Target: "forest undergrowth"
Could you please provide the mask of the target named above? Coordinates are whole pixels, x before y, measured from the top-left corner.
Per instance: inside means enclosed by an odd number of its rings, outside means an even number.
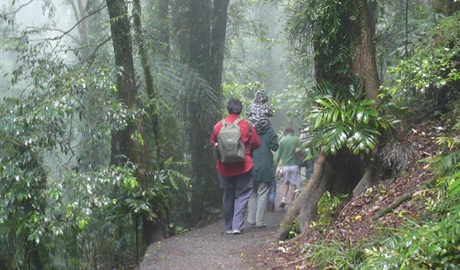
[[[404,171],[399,172],[396,177],[382,180],[362,194],[356,197],[341,198],[337,207],[332,208],[330,224],[326,226],[317,221],[309,225],[308,230],[297,236],[276,245],[269,247],[257,256],[258,264],[266,266],[266,269],[370,269],[383,262],[375,258],[375,253],[382,253],[378,256],[393,256],[396,260],[393,264],[379,265],[388,269],[398,269],[400,265],[405,265],[407,269],[415,269],[415,264],[401,254],[397,254],[397,241],[404,241],[404,237],[411,237],[415,232],[405,231],[404,228],[421,228],[423,223],[432,218],[434,214],[428,210],[431,197],[440,196],[432,190],[433,169],[430,162],[420,162],[435,157],[439,152],[439,147],[437,141],[440,137],[448,136],[448,128],[444,126],[444,122],[439,120],[428,120],[412,127],[398,140],[409,158]],[[414,242],[412,246],[414,250],[412,256],[420,256],[422,261],[427,256],[435,255],[440,257],[440,262],[434,262],[434,265],[422,265],[422,269],[430,269],[439,264],[449,268],[449,258],[445,246],[456,248],[457,241],[452,239],[446,239],[447,243],[436,244],[430,243],[425,248],[421,242],[415,243],[422,232],[419,231],[413,238]],[[389,251],[379,245],[393,246],[395,250]],[[415,249],[417,245],[421,245],[419,249]],[[407,242],[407,249],[411,248]]]

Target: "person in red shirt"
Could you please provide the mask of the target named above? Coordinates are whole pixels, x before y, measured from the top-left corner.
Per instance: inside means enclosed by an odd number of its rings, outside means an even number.
[[[252,159],[252,151],[256,149],[260,146],[260,140],[253,126],[247,120],[242,120],[238,125],[240,128],[242,141],[246,147],[246,154],[244,162],[227,164],[221,162],[218,158],[216,166],[219,176],[220,187],[222,188],[225,231],[228,234],[241,234],[243,229],[247,206],[248,201],[251,195],[253,186],[252,177],[253,160]],[[232,123],[239,118],[242,110],[242,103],[239,99],[231,98],[227,104],[228,115],[224,121]],[[210,140],[212,148],[217,146],[217,139],[219,132],[223,124],[219,121],[215,125],[211,134]]]

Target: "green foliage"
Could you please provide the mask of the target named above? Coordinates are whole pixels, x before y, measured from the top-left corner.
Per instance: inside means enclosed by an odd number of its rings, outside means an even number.
[[[403,60],[396,66],[389,69],[390,74],[396,82],[393,86],[388,88],[389,92],[394,95],[406,94],[411,88],[418,93],[425,93],[433,89],[437,90],[460,79],[460,71],[458,68],[458,58],[460,54],[460,26],[459,28],[460,13],[457,12],[454,16],[444,17],[439,20],[434,26],[430,24],[426,25],[417,32],[417,36],[413,38],[413,43],[409,45],[412,50],[410,58]]]
[[[352,246],[350,242],[349,246],[348,244],[333,240],[326,239],[318,243],[312,244],[306,244],[301,252],[307,254],[311,254],[310,260],[310,264],[321,269],[361,269],[360,265],[361,266],[363,258],[363,246],[358,244],[359,245]]]
[[[411,54],[411,42],[419,37],[418,36],[424,32],[421,28],[426,28],[433,27],[433,21],[438,15],[431,9],[431,5],[428,1],[418,2],[410,0],[404,2],[391,0],[391,1],[386,0],[384,1],[377,1],[379,10],[375,39],[377,52],[378,64],[383,72],[389,67],[397,65],[404,58]],[[383,73],[380,80],[392,82],[391,78],[387,79]]]
[[[291,119],[303,119],[307,115],[308,111],[311,106],[311,101],[307,96],[312,93],[309,83],[302,81],[301,82],[299,78],[296,84],[291,84],[287,86],[281,91],[275,94],[274,97],[273,104],[275,104],[277,110],[281,110],[286,113],[284,114]]]
[[[165,116],[167,121],[185,121],[187,112],[189,112],[188,107],[198,104],[206,103],[206,106],[200,106],[192,111],[196,113],[195,117],[200,120],[200,123],[208,123],[214,114],[220,111],[220,100],[218,96],[206,80],[195,71],[186,66],[181,64],[165,62],[159,58],[152,58],[152,71],[154,78],[156,92],[157,96],[151,97],[145,97],[143,93],[139,94],[147,100],[145,106],[151,106],[156,113],[169,112]],[[171,123],[166,126],[170,127],[175,123]],[[177,130],[173,128],[172,129],[175,133]],[[173,136],[173,133],[167,135]]]
[[[72,152],[66,132],[67,118],[76,107],[78,95],[73,96],[71,92],[61,96],[56,93],[54,97],[34,92],[20,100],[15,98],[4,100],[0,105],[0,142],[3,150],[0,154],[0,184],[0,202],[2,206],[0,210],[0,247],[0,257],[4,267],[11,269],[27,269],[37,267],[41,264],[47,269],[62,269],[56,260],[68,258],[67,264],[73,261],[84,264],[82,253],[73,254],[72,248],[83,248],[86,243],[82,242],[82,233],[88,225],[93,225],[95,216],[93,210],[105,210],[103,206],[113,206],[109,197],[99,202],[93,192],[100,190],[106,191],[107,186],[96,188],[96,182],[84,176],[66,177],[67,180],[59,179],[52,180],[50,176],[51,167],[47,165],[46,159],[58,152],[62,155]],[[127,196],[149,199],[147,190],[140,196],[139,192],[134,193],[136,185],[132,178],[126,177],[124,182],[117,181],[124,190],[128,188],[133,192]],[[145,204],[134,209],[132,202],[126,210],[145,212]],[[102,221],[107,222],[103,214],[99,213],[98,218]],[[86,188],[86,197],[78,192]],[[111,178],[115,175],[111,175],[106,177],[112,181],[121,178]],[[119,210],[120,217],[129,217]],[[35,261],[28,259],[29,256],[35,257]],[[107,228],[98,224],[97,228]],[[76,191],[63,194],[67,191]],[[92,238],[83,238],[87,241]],[[96,241],[95,237],[90,241]]]
[[[8,259],[12,252],[19,252],[12,263],[22,266],[26,260],[23,247],[28,245],[28,235],[39,235],[33,230],[25,230],[33,225],[32,221],[38,216],[37,224],[48,229],[48,225],[39,222],[41,217],[51,219],[52,212],[68,206],[68,212],[61,212],[60,217],[69,216],[56,225],[56,231],[67,229],[63,236],[48,234],[39,239],[40,260],[51,270],[54,264],[58,269],[81,268],[100,268],[96,265],[89,267],[94,261],[114,267],[131,264],[136,258],[136,237],[141,238],[143,232],[138,232],[140,216],[154,220],[163,209],[158,209],[159,205],[169,206],[172,222],[169,226],[173,231],[181,231],[190,208],[191,186],[187,174],[189,157],[186,141],[189,132],[185,130],[188,108],[197,104],[204,105],[193,111],[200,123],[207,123],[220,108],[217,95],[207,82],[188,67],[157,61],[152,66],[157,96],[147,97],[143,94],[138,95],[139,107],[128,108],[113,98],[119,90],[114,86],[119,69],[112,67],[113,59],[103,57],[110,55],[110,46],[104,41],[92,46],[85,45],[84,52],[94,51],[89,63],[81,63],[74,56],[89,57],[61,40],[41,39],[37,41],[30,37],[31,33],[23,32],[20,38],[4,38],[18,60],[5,71],[16,88],[21,88],[22,93],[19,97],[4,100],[0,118],[0,129],[3,151],[0,157],[4,172],[1,184],[11,183],[0,189],[1,203],[15,209],[26,201],[31,207],[16,219],[6,219],[12,214],[5,212],[2,218],[12,223],[0,224],[1,229],[11,229],[5,234],[12,237],[3,240],[16,247],[5,252]],[[110,158],[110,141],[112,132],[123,129],[131,122],[141,118],[148,119],[144,127],[147,131],[145,138],[135,131],[130,137],[144,144],[152,144],[152,149],[160,149],[166,170],[153,172],[146,181],[141,181],[145,186],[139,187],[133,171],[124,173],[123,183],[107,185],[105,189],[96,184],[83,183],[85,178],[92,180],[99,173],[111,177],[108,166]],[[156,144],[151,140],[150,117],[145,111],[160,114],[158,126],[162,127]],[[79,204],[95,204],[95,200],[106,200],[105,204],[96,210]],[[57,192],[65,183],[69,191],[61,197]],[[88,191],[73,189],[74,185],[87,186]],[[128,258],[131,262],[109,262],[115,259]],[[97,38],[106,40],[105,31],[101,30]],[[96,14],[90,25],[95,28],[96,20],[101,18]],[[27,198],[15,201],[4,196]],[[48,197],[56,197],[56,207]],[[92,198],[96,189],[102,193]],[[0,269],[4,256],[0,253]],[[161,161],[151,160],[156,166]],[[99,228],[92,233],[88,228]],[[189,123],[194,129],[197,123]],[[48,258],[46,254],[55,254]]]
[[[339,197],[332,197],[329,191],[326,191],[321,197],[319,201],[318,200],[317,212],[319,217],[317,221],[314,222],[314,227],[326,227],[330,225],[332,217],[340,203],[341,202]]]
[[[354,5],[353,1],[325,0],[309,0],[311,1],[298,0],[289,5],[287,11],[288,15],[287,30],[290,39],[293,43],[295,47],[294,51],[299,57],[302,66],[306,67],[311,66],[311,42],[316,48],[314,54],[317,59],[322,59],[319,63],[321,66],[315,67],[319,71],[336,79],[339,77],[347,76],[349,68],[349,59],[351,55],[350,34],[347,27],[343,22],[347,21],[351,18],[357,18],[358,12]]]
[[[145,217],[152,220],[156,219],[158,210],[165,211],[153,207],[159,201],[165,202],[168,189],[165,183],[166,173],[162,172],[152,176],[151,181],[156,183],[148,188],[141,187],[134,175],[136,168],[131,166],[125,167],[116,167],[101,171],[82,174],[69,173],[64,176],[63,182],[56,182],[51,187],[50,207],[48,215],[52,217],[50,224],[46,224],[50,231],[54,233],[54,241],[70,248],[57,250],[58,258],[71,258],[63,262],[69,267],[76,267],[80,269],[89,268],[94,262],[94,258],[82,259],[92,254],[99,257],[101,261],[110,262],[115,265],[128,265],[136,262],[136,238],[134,233],[139,229],[139,217]],[[83,245],[69,246],[72,242],[80,243]],[[119,258],[113,261],[113,254],[118,254]],[[107,253],[104,256],[101,252]]]
[[[438,183],[435,188],[437,194],[434,194],[432,203],[427,200],[427,204],[431,204],[432,216],[426,221],[408,221],[405,226],[390,231],[386,234],[377,235],[372,239],[354,246],[348,243],[330,240],[324,240],[319,243],[305,245],[301,253],[310,254],[311,263],[321,269],[327,268],[336,269],[361,269],[365,270],[378,269],[457,269],[460,265],[460,259],[458,255],[458,249],[460,242],[457,236],[460,232],[460,164],[458,161],[445,172],[444,177],[439,178]],[[437,159],[436,163],[444,161]]]
[[[367,153],[375,147],[382,130],[393,126],[395,120],[389,115],[379,114],[379,108],[375,105],[375,101],[367,99],[363,89],[360,85],[348,88],[334,89],[331,84],[325,82],[317,88],[319,93],[314,98],[314,103],[310,113],[306,121],[312,123],[312,127],[310,131],[313,135],[313,140],[309,143],[310,149],[322,149],[327,153],[336,154],[341,148],[347,148],[356,155],[360,153]]]
[[[337,269],[361,269],[365,270],[380,269],[454,269],[460,268],[460,259],[458,255],[460,226],[460,151],[455,151],[447,155],[444,155],[428,160],[434,170],[435,184],[424,191],[427,208],[430,212],[426,219],[414,221],[408,220],[406,224],[400,228],[384,230],[382,234],[374,236],[374,238],[354,246],[347,243],[326,240],[314,245],[307,244],[302,252],[310,254],[312,263],[322,268],[327,267]]]
[[[41,263],[48,269],[88,269],[97,261],[110,262],[114,265],[127,265],[135,263],[137,259],[135,233],[138,229],[139,216],[154,220],[157,216],[157,211],[165,211],[152,207],[159,202],[167,202],[168,189],[165,183],[170,174],[166,172],[158,172],[150,181],[154,184],[147,188],[142,188],[134,176],[136,168],[132,166],[112,168],[100,171],[79,174],[69,171],[58,179],[52,179],[48,174],[42,159],[29,148],[24,148],[23,152],[15,158],[2,155],[1,187],[0,232],[0,256],[6,267],[13,269],[29,268],[27,257],[23,252],[33,244],[39,249]]]
[[[103,68],[87,69],[67,65],[57,59],[37,54],[22,57],[23,65],[14,80],[26,79],[32,82],[30,89],[17,98],[5,98],[0,104],[0,143],[3,150],[0,154],[0,232],[0,268],[15,269],[81,269],[96,268],[99,263],[119,267],[135,264],[138,255],[136,250],[141,216],[154,221],[162,210],[152,205],[169,205],[167,181],[179,178],[168,171],[158,171],[149,176],[149,187],[141,187],[135,177],[137,168],[133,166],[114,168],[107,168],[108,158],[107,151],[111,131],[124,128],[128,122],[139,117],[142,111],[129,108],[112,99],[115,89],[112,83],[115,76],[112,70]],[[98,107],[97,114],[87,108],[96,103]],[[80,150],[78,142],[81,137],[87,138]],[[87,152],[87,145],[96,150]],[[96,157],[87,153],[98,153]]]
[[[459,133],[460,129],[460,101],[453,104],[454,108],[452,112],[447,115],[443,116],[443,120],[445,121],[446,125],[450,127],[452,135],[448,136],[442,136],[437,138],[437,142],[441,149],[448,149],[451,151],[453,151],[460,148],[460,137]]]
[[[385,240],[380,248],[372,248],[366,249],[366,266],[362,269],[373,269],[385,267],[387,269],[457,269],[460,265],[460,259],[458,256],[458,249],[460,242],[457,236],[460,232],[460,207],[458,206],[460,201],[460,162],[451,167],[450,172],[445,177],[441,177],[438,182],[438,193],[435,197],[432,220],[419,224],[412,222],[406,227],[398,229],[396,233],[391,237]]]
[[[245,84],[241,84],[234,82],[235,83],[223,84],[223,95],[224,97],[222,101],[222,105],[223,115],[227,114],[227,110],[226,108],[227,102],[229,98],[237,98],[241,100],[243,104],[243,110],[241,115],[245,115],[245,110],[251,103],[255,92],[260,89],[262,89],[265,87],[259,82],[250,82]]]
[[[296,217],[292,223],[291,228],[288,234],[288,239],[294,238],[298,236],[299,229],[298,220]]]

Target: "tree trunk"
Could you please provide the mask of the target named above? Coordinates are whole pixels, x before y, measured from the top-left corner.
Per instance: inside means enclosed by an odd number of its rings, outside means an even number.
[[[375,26],[376,22],[373,18],[377,8],[377,2],[369,3],[365,0],[356,1],[357,9],[360,11],[358,19],[359,20],[350,22],[351,29],[352,43],[356,53],[352,61],[352,70],[353,74],[357,74],[364,84],[365,91],[368,98],[376,101],[376,106],[382,102],[378,96],[378,91],[380,84],[377,66],[374,40]],[[379,145],[377,144],[366,159],[365,163],[366,171],[357,186],[353,192],[356,195],[371,187],[375,180],[377,172],[377,166]]]
[[[128,15],[126,3],[122,0],[106,0],[109,13],[112,36],[115,58],[115,65],[121,69],[117,78],[118,98],[129,108],[133,108],[137,106],[136,102],[137,90],[135,80],[132,40],[130,30],[130,23]],[[148,188],[152,183],[147,182],[151,179],[150,174],[152,167],[152,162],[148,143],[141,145],[137,142],[131,140],[131,135],[136,131],[146,138],[142,119],[136,119],[136,121],[129,121],[126,128],[122,130],[112,132],[112,145],[111,164],[116,165],[123,164],[127,161],[131,161],[139,165],[139,169],[136,175],[143,188]],[[152,221],[143,216],[143,234],[147,245],[164,238],[165,237],[164,216],[157,205],[153,203],[155,210],[159,215],[158,220]]]
[[[378,156],[378,146],[376,146],[369,155],[361,157],[355,156],[345,150],[343,150],[335,156],[325,156],[321,154],[315,166],[314,173],[308,184],[299,196],[303,201],[298,203],[302,205],[299,211],[299,219],[300,229],[306,230],[311,220],[315,217],[317,204],[323,193],[328,190],[331,194],[344,193],[349,193],[354,190],[355,194],[371,186],[376,174],[376,164]],[[375,28],[375,21],[372,19],[376,6],[374,2],[370,7],[365,0],[359,0],[355,2],[350,2],[359,13],[358,18],[353,20],[348,16],[343,17],[345,28],[351,34],[351,48],[355,48],[353,56],[350,60],[350,70],[349,74],[357,75],[364,84],[365,91],[368,98],[380,103],[378,96],[379,83],[373,39]],[[336,76],[335,71],[322,66],[323,59],[317,54],[315,56],[315,75],[318,82],[325,80],[337,83],[343,84],[347,83],[345,77]],[[281,230],[278,234],[278,240],[286,236],[286,232]],[[316,42],[314,42],[314,50],[317,51],[321,50]]]
[[[316,161],[313,174],[309,181],[285,216],[277,234],[277,239],[282,240],[287,237],[295,218],[298,218],[299,229],[301,233],[308,230],[309,224],[317,216],[317,203],[325,191],[329,191],[333,194],[352,192],[358,183],[362,187],[367,187],[375,177],[375,162],[378,151],[377,146],[368,158],[364,158],[364,163],[359,157],[352,155],[348,150],[342,150],[334,156],[321,153]],[[351,67],[350,74],[357,74],[364,83],[367,97],[380,102],[377,97],[379,84],[373,41],[374,25],[370,18],[366,0],[360,0],[353,3],[360,12],[358,20],[348,20],[348,31],[352,34],[351,47],[355,49],[354,57],[350,59]],[[323,66],[323,54],[315,54],[315,77],[318,83],[324,80],[343,85],[350,84],[348,77],[338,74],[328,66]],[[315,52],[322,51],[318,43],[315,39],[313,43]],[[367,169],[363,174],[363,164]]]
[[[360,194],[365,191],[372,186],[375,181],[375,178],[377,174],[378,170],[379,151],[379,147],[380,146],[376,145],[369,155],[365,173],[363,175],[353,191],[353,196],[356,196]]]
[[[328,181],[321,181],[326,171],[325,169],[327,161],[327,156],[321,152],[315,163],[313,173],[305,188],[303,188],[299,196],[297,197],[292,205],[284,216],[276,235],[276,240],[282,240],[287,239],[289,233],[292,229],[292,224],[297,217],[301,217],[302,221],[299,221],[299,229],[301,226],[303,231],[309,225],[305,224],[310,220],[314,219],[317,215],[316,208],[318,202],[323,193],[327,190],[329,185]],[[299,215],[302,210],[302,216]]]
[[[188,53],[187,62],[190,67],[195,70],[210,84],[218,98],[222,98],[222,75],[227,14],[228,0],[216,0],[211,7],[211,1],[203,0],[191,0],[189,6],[190,10],[187,17],[190,31],[188,45]],[[206,100],[191,100],[189,106],[188,118],[190,133],[191,163],[192,179],[192,224],[197,224],[206,215],[206,208],[214,207],[217,205],[221,206],[220,191],[214,161],[209,143],[210,132],[213,126],[221,117],[220,112],[210,117],[210,122],[203,122],[199,115],[204,111],[203,104],[210,102]]]
[[[355,49],[355,54],[352,60],[352,73],[357,74],[364,84],[365,91],[368,98],[376,101],[377,105],[381,102],[378,96],[378,91],[380,84],[377,66],[374,40],[375,24],[373,17],[377,7],[375,2],[368,4],[366,0],[356,0],[357,9],[360,11],[358,20],[353,21],[349,24],[351,28],[350,32],[352,39],[352,44]]]
[[[322,152],[319,155],[315,163],[313,174],[284,217],[278,230],[276,237],[279,240],[284,240],[288,236],[295,218],[298,218],[299,230],[301,233],[308,229],[310,223],[317,215],[317,204],[324,192],[329,191],[334,195],[351,192],[355,186],[361,174],[359,159],[345,150],[341,150],[335,155],[327,155]]]
[[[106,0],[107,5],[110,18],[110,22],[115,58],[115,64],[120,70],[117,80],[118,98],[129,108],[133,108],[135,104],[136,89],[133,56],[132,42],[130,34],[130,25],[126,5],[124,0]],[[130,137],[136,129],[134,124],[131,120],[124,130],[114,131],[112,133],[111,164],[117,165],[122,164],[128,159],[133,156],[133,142]]]
[[[229,2],[229,0],[215,0],[213,8],[213,23],[211,35],[211,61],[212,71],[210,81],[211,86],[215,91],[220,101],[222,98],[222,80],[223,68],[225,45],[226,30],[227,20],[227,13]],[[220,118],[219,114],[216,119]]]
[[[151,71],[151,67],[149,62],[147,49],[145,46],[145,41],[143,37],[142,23],[140,17],[142,13],[141,8],[140,0],[133,0],[133,13],[134,27],[135,29],[134,34],[138,45],[140,58],[144,76],[146,93],[151,101],[149,104],[153,102],[154,104],[157,97],[157,93],[154,87],[154,83],[153,78]],[[161,156],[161,149],[159,144],[160,132],[159,120],[158,111],[155,105],[151,105],[146,109],[149,113],[152,126],[153,139],[155,143],[156,155],[156,160],[160,165],[160,169],[163,169],[163,160]]]
[[[155,100],[157,99],[157,93],[154,86],[154,82],[148,57],[148,54],[143,35],[142,25],[140,17],[142,13],[140,1],[138,0],[133,0],[133,6],[134,34],[138,45],[140,58],[145,80],[145,88],[148,96],[152,103],[155,104]],[[168,221],[168,215],[164,214],[169,212],[168,210],[164,211],[165,206],[161,206],[152,202],[154,212],[158,217],[156,221],[151,221],[144,218],[142,223],[144,235],[148,244],[161,240],[166,238],[166,228]],[[147,109],[149,113],[152,129],[152,134],[148,138],[153,140],[155,149],[156,157],[154,160],[151,158],[140,158],[139,162],[143,161],[145,163],[142,167],[146,169],[146,172],[152,171],[152,162],[156,161],[160,170],[164,170],[164,161],[161,154],[160,137],[160,128],[158,111],[155,105],[150,105]],[[141,175],[141,179],[145,181],[144,186],[146,188],[150,187],[153,183],[149,183],[145,180],[151,178],[147,175]],[[148,151],[149,148],[141,150],[141,152]],[[150,152],[148,154],[148,157],[150,157]],[[145,131],[143,136],[146,136]]]
[[[222,100],[223,96],[222,89],[222,82],[226,33],[227,23],[227,13],[229,2],[229,0],[214,0],[211,34],[211,47],[210,56],[211,72],[209,80],[211,86],[218,100]],[[221,194],[216,172],[212,177],[208,177],[206,184],[208,188],[205,192],[204,201],[213,205],[221,202]],[[210,124],[213,126],[215,122],[219,121],[222,116],[220,112],[216,112],[212,118],[214,122]],[[215,172],[215,161],[210,154],[211,169]],[[208,137],[210,133],[210,129],[207,129]]]
[[[168,58],[170,54],[170,39],[169,18],[170,14],[169,9],[169,0],[159,0],[158,5],[158,14],[160,22],[159,29],[159,39],[158,39],[160,43],[159,50],[163,57]]]

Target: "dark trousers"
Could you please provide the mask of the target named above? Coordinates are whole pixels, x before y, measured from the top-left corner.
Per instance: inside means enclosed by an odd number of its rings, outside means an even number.
[[[225,230],[242,230],[243,228],[245,216],[246,214],[247,204],[252,192],[253,185],[252,178],[252,170],[243,174],[234,176],[223,176],[219,174],[220,182],[220,187],[222,188],[223,200],[223,205],[225,225]]]

